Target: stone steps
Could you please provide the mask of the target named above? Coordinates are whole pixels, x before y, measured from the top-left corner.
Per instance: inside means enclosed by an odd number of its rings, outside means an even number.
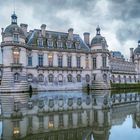
[[[94,82],[91,87],[93,89],[110,89],[110,85],[108,83],[102,82]]]
[[[0,88],[0,92],[16,92],[20,91],[20,92],[24,91],[28,91],[28,87],[29,89],[27,81],[23,81],[15,82],[14,79],[13,73],[9,70],[4,70],[2,78],[2,80]],[[22,73],[22,76],[25,76],[26,73]]]

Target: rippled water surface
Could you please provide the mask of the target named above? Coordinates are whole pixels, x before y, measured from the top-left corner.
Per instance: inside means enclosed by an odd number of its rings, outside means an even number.
[[[63,140],[140,140],[140,94],[137,92],[133,92],[123,93],[123,92],[112,94],[111,91],[95,91],[88,94],[81,91],[66,91],[61,92],[45,92],[36,94],[31,97],[33,98],[28,98],[26,103],[21,101],[18,95],[18,101],[10,102],[7,103],[5,98],[1,98],[2,110],[0,125],[0,132],[2,140]]]

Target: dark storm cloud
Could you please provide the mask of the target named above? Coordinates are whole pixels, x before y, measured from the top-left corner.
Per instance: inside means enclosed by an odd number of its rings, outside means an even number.
[[[98,1],[96,0],[15,0],[16,6],[17,11],[20,10],[19,4],[20,5],[26,5],[28,8],[29,6],[33,8],[33,16],[34,18],[39,20],[43,23],[46,23],[48,27],[51,27],[52,24],[55,28],[59,28],[61,26],[63,26],[63,28],[67,28],[67,27],[71,26],[71,21],[68,19],[72,19],[75,13],[76,15],[77,11],[81,16],[90,16],[92,15],[91,11],[95,6]],[[69,13],[68,13],[66,18],[61,17],[61,15],[59,16],[58,17],[59,13],[67,11],[69,10]],[[5,1],[1,0],[1,5],[6,5],[6,4],[11,2],[11,0],[7,0]],[[84,18],[83,19],[84,21]]]
[[[120,42],[123,43],[128,40],[135,40],[140,39],[140,38],[138,38],[140,35],[140,0],[109,0],[109,7],[108,7],[111,14],[110,18],[112,18],[120,21],[124,23],[122,24],[117,28],[116,35]]]
[[[140,35],[140,0],[15,0],[16,4],[16,7],[17,11],[24,5],[27,7],[31,7],[33,10],[33,17],[42,23],[46,23],[48,27],[52,28],[52,26],[56,29],[58,28],[60,31],[62,28],[66,29],[72,25],[71,23],[73,19],[73,18],[78,12],[77,21],[81,18],[85,22],[83,26],[87,26],[86,30],[87,29],[88,29],[93,32],[93,28],[97,28],[96,27],[92,27],[99,23],[106,31],[110,29],[110,26],[114,26],[112,24],[113,21],[121,23],[115,27],[114,31],[112,30],[116,35],[117,39],[121,42],[119,43],[124,43],[128,40],[137,40]],[[101,1],[105,3],[108,3],[108,9],[107,13],[103,14],[100,10],[104,10],[105,6],[104,4],[100,5],[98,5]],[[1,6],[5,6],[13,0],[0,0]],[[101,7],[101,9],[97,9],[97,5]],[[67,15],[63,16],[65,13],[65,11]],[[24,21],[27,22],[28,24],[28,21]],[[96,9],[95,11],[93,10]]]
[[[95,8],[93,7],[95,6],[97,1],[95,0],[42,0],[41,2],[37,0],[30,0],[26,2],[30,5],[34,4],[33,5],[34,13],[34,17],[37,18],[38,18],[44,22],[47,22],[48,24],[52,24],[57,27],[58,26],[66,26],[64,25],[70,26],[70,22],[69,19],[72,19],[74,15],[71,15],[78,12],[80,12],[81,17],[82,16],[89,16],[92,14],[89,12],[91,8]],[[59,17],[57,17],[57,13],[58,15],[61,11],[64,12],[68,10],[70,10],[70,13],[68,14],[66,19]]]

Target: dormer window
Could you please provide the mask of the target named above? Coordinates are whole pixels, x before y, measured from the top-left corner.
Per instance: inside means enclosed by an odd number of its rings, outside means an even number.
[[[58,48],[62,48],[62,44],[61,41],[58,41],[57,44]]]
[[[38,47],[43,47],[43,41],[41,37],[39,40],[38,38]]]
[[[68,46],[66,47],[70,49],[71,47],[71,42],[69,41],[67,41],[66,45]]]
[[[51,48],[52,48],[53,44],[52,40],[48,40],[48,47]]]
[[[19,42],[19,35],[18,34],[14,34],[13,37],[13,41],[15,42]]]
[[[75,43],[77,49],[81,49],[80,43],[78,42]]]
[[[52,48],[53,46],[52,35],[50,33],[47,40],[47,44],[49,48]]]

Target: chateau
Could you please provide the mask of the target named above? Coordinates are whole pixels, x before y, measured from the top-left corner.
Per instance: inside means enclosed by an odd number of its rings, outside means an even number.
[[[89,84],[95,89],[110,89],[110,82],[119,83],[132,83],[139,82],[140,78],[140,40],[138,43],[138,47],[134,50],[130,47],[130,60],[126,61],[121,53],[117,52],[109,51],[106,39],[101,34],[101,30],[99,26],[96,29],[96,34],[90,42],[90,33],[85,32],[83,41],[78,34],[74,34],[74,31],[71,27],[66,33],[62,32],[51,31],[47,30],[46,25],[42,24],[40,29],[35,29],[28,31],[28,24],[20,24],[20,27],[17,23],[17,17],[14,12],[11,17],[11,24],[4,29],[2,27],[2,40],[1,44],[2,58],[2,65],[0,65],[1,81],[0,90],[1,92],[26,91],[28,90],[30,85],[38,90],[70,90],[81,89]]]

